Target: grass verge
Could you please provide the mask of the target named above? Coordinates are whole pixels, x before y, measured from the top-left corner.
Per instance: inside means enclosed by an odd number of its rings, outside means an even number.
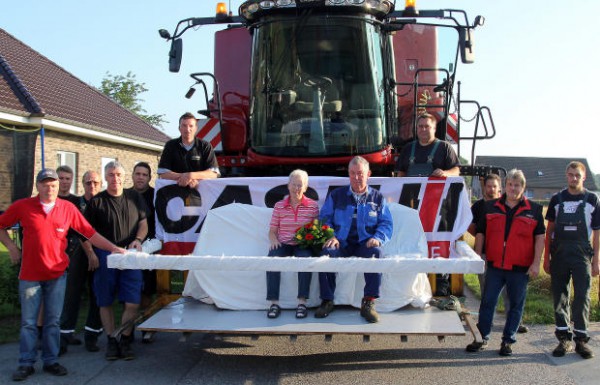
[[[527,291],[527,295],[523,319],[524,324],[554,324],[554,314],[552,297],[550,287],[550,276],[543,272],[536,278],[530,281]],[[600,322],[600,307],[598,299],[599,281],[598,277],[595,277],[592,282],[590,318],[591,322]],[[476,274],[467,274],[464,279],[465,283],[469,288],[479,298],[481,298],[478,279]],[[501,297],[499,301],[498,311],[504,311],[504,305]]]

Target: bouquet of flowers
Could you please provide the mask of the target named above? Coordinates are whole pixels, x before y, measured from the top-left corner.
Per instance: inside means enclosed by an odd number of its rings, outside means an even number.
[[[321,249],[323,245],[326,241],[334,236],[334,229],[323,223],[318,219],[314,219],[314,220],[297,229],[296,232],[295,239],[298,245],[303,248],[310,248],[317,252]]]

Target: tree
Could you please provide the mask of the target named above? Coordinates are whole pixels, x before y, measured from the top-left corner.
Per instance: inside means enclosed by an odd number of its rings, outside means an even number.
[[[101,83],[100,91],[109,97],[118,104],[134,113],[153,126],[162,127],[163,123],[168,123],[164,118],[164,114],[156,114],[148,115],[141,104],[144,100],[139,98],[139,95],[148,91],[144,83],[138,82],[135,75],[129,71],[125,76],[121,75],[113,75],[107,72]]]

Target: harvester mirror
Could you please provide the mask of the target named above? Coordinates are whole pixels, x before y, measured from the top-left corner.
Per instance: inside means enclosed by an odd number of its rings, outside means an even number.
[[[163,29],[160,29],[159,31],[159,35],[163,38],[167,40],[171,39],[171,35],[170,34],[167,30]]]
[[[182,39],[174,39],[171,44],[171,48],[169,52],[169,72],[179,72],[181,64],[182,56]]]
[[[474,47],[474,33],[473,29],[469,28],[460,28],[459,31],[459,46],[461,58],[461,61],[466,64],[470,64],[474,62],[475,58]]]
[[[483,26],[485,22],[485,17],[479,15],[475,17],[474,23],[474,27],[477,26]]]

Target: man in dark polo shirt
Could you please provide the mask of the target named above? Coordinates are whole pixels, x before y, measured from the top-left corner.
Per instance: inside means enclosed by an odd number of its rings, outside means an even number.
[[[196,137],[197,131],[197,120],[194,115],[188,112],[181,116],[179,120],[179,125],[180,137],[169,141],[165,144],[159,163],[157,172],[162,179],[176,180],[178,185],[184,187],[196,188],[200,180],[218,178],[220,174],[217,160],[212,147],[208,142]]]

